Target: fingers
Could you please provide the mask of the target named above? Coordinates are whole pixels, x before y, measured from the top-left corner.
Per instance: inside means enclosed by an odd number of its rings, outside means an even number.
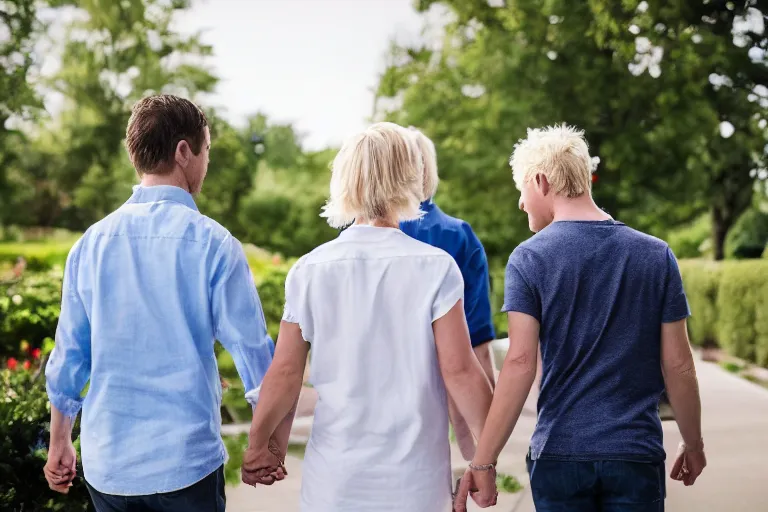
[[[468,470],[461,479],[454,502],[454,506],[453,508],[454,512],[466,512],[467,508],[467,501],[471,486],[472,486],[472,475]]]
[[[241,472],[242,481],[247,484],[252,486],[261,485],[271,485],[276,482],[285,479],[287,472],[284,467],[280,466],[279,467],[261,468],[254,471],[249,471],[243,468]]]
[[[681,481],[684,475],[683,471],[685,460],[685,454],[679,454],[676,459],[674,463],[670,472],[670,477],[674,480]]]

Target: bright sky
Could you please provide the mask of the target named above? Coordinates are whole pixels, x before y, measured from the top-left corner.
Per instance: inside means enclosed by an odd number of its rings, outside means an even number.
[[[293,123],[304,137],[305,146],[312,149],[338,144],[346,137],[364,127],[373,110],[373,93],[391,38],[407,42],[418,37],[422,24],[421,18],[412,6],[412,0],[201,0],[179,20],[181,30],[205,30],[204,41],[214,46],[215,57],[211,62],[221,81],[211,101],[213,105],[223,107],[230,122],[239,123],[249,114],[262,110],[276,121]]]

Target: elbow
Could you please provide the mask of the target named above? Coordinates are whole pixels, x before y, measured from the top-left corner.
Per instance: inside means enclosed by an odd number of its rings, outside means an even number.
[[[504,362],[504,369],[508,372],[519,376],[528,377],[532,380],[534,379],[537,371],[537,358],[536,354],[530,354],[526,352],[522,353],[516,353],[508,352]]]

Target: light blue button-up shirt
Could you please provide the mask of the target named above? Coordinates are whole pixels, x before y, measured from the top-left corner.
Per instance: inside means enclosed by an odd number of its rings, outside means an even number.
[[[199,213],[189,192],[169,186],[136,187],[128,203],[89,229],[70,251],[66,264],[56,344],[45,371],[50,402],[67,416],[76,416],[82,405],[81,436],[82,461],[86,480],[99,492],[117,495],[141,495],[174,491],[192,485],[217,469],[227,457],[220,433],[221,388],[214,350],[214,339],[218,339],[231,354],[249,397],[256,391],[272,359],[273,343],[267,333],[262,309],[242,246],[225,228]],[[90,386],[84,399],[80,396],[87,382]]]

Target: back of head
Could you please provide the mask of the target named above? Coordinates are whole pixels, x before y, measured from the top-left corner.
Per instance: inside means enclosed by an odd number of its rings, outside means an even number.
[[[180,141],[186,141],[193,154],[199,155],[206,141],[207,118],[200,108],[190,101],[173,95],[157,95],[144,98],[135,104],[127,126],[126,137],[126,146],[131,161],[139,174],[166,174],[172,172],[174,165],[174,155]]]
[[[435,145],[425,134],[416,128],[411,126],[409,130],[418,151],[423,169],[423,190],[421,199],[424,201],[431,199],[437,191],[439,180]]]
[[[422,193],[422,170],[406,129],[393,123],[383,122],[374,125],[345,142],[333,162],[330,189],[330,197],[321,215],[327,218],[330,225],[337,228],[343,227],[357,221],[371,222],[377,220],[386,220],[396,222],[415,219],[422,215],[419,209]]]
[[[539,129],[529,129],[527,137],[516,144],[510,162],[513,172],[513,177],[518,189],[522,190],[523,186],[538,175],[545,176],[554,194],[570,198],[578,197],[590,191],[591,183],[591,169],[592,165],[587,144],[584,136],[584,132],[573,127],[563,124]]]

